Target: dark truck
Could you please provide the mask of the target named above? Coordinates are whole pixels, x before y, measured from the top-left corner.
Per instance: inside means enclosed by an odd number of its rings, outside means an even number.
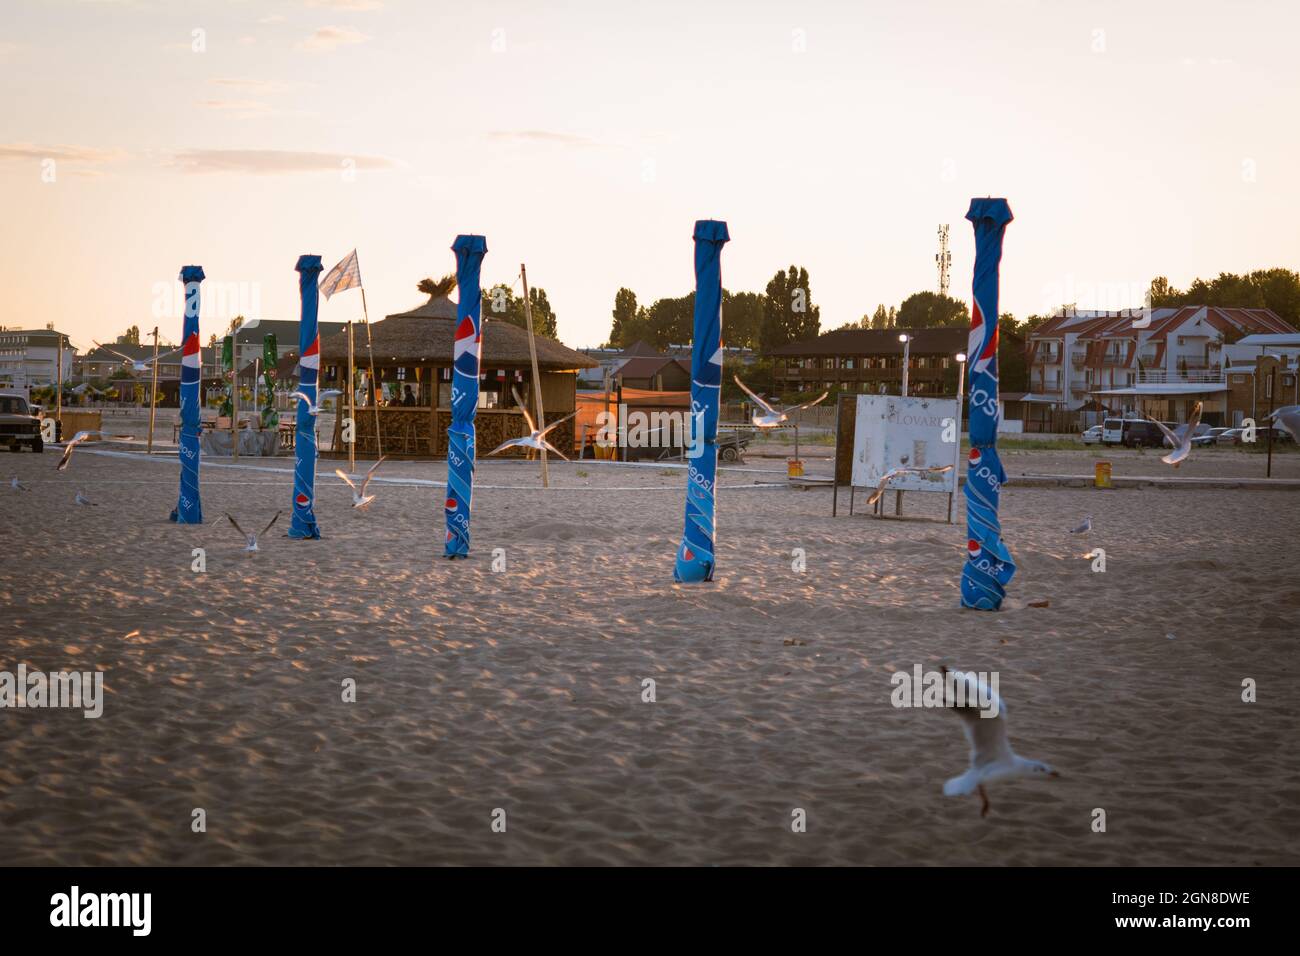
[[[41,453],[43,449],[40,417],[34,413],[26,398],[18,395],[0,394],[0,445],[6,445],[11,451],[18,452],[23,445],[27,445],[34,453]]]

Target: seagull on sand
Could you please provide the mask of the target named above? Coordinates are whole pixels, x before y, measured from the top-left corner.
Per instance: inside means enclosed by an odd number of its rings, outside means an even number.
[[[62,472],[68,468],[74,450],[77,445],[93,437],[98,437],[105,440],[122,441],[129,441],[134,440],[134,436],[118,434],[108,434],[98,431],[79,431],[65,444],[63,454],[56,466],[56,471]]]
[[[11,488],[16,491],[29,491],[29,488],[21,483],[16,475],[11,479]]]
[[[510,447],[525,447],[537,450],[546,450],[568,461],[567,457],[545,439],[546,434],[565,422],[575,417],[577,411],[548,425],[543,429],[538,429],[528,410],[525,406],[517,390],[512,388],[516,403],[523,415],[530,431],[529,435],[507,440],[488,454],[494,455]]]
[[[94,502],[90,501],[81,490],[77,491],[74,499],[76,504],[87,506],[99,506]]]
[[[317,404],[313,404],[310,398],[303,391],[295,391],[291,393],[290,398],[297,398],[306,404],[308,412],[313,417],[319,415],[319,403],[323,402],[328,399],[336,397],[342,394],[341,390],[333,389],[327,389],[319,392]]]
[[[259,551],[258,541],[259,537],[266,534],[275,523],[282,512],[278,510],[276,514],[262,531],[254,534],[249,534],[242,529],[234,518],[227,513],[226,516],[232,525],[245,537],[246,543],[244,550],[251,553]]]
[[[1269,421],[1286,431],[1295,441],[1300,442],[1300,405],[1291,405],[1278,408],[1264,420]]]
[[[1181,438],[1163,424],[1153,419],[1147,419],[1156,425],[1173,447],[1172,451],[1160,460],[1176,468],[1190,455],[1195,430],[1200,421],[1202,410],[1202,402],[1197,402],[1193,409]]]
[[[868,507],[874,506],[884,494],[889,484],[896,478],[904,474],[937,475],[945,473],[953,469],[953,465],[921,467],[898,467],[888,470],[881,476],[876,490],[868,500]]]
[[[733,376],[736,383],[766,414],[755,413],[751,419],[752,424],[759,428],[772,428],[786,422],[790,414],[816,405],[828,397],[829,392],[824,392],[817,398],[812,401],[795,406],[777,409],[761,398],[748,388],[737,376]]]
[[[366,489],[374,474],[386,456],[381,456],[367,471],[359,490],[350,477],[341,469],[336,469],[334,473],[348,485],[352,493],[352,508],[359,510],[365,510],[374,499],[375,495],[366,495]]]
[[[1077,526],[1071,529],[1069,533],[1073,535],[1081,535],[1089,533],[1092,529],[1092,515],[1085,516],[1082,522]]]
[[[970,766],[966,772],[945,782],[943,792],[945,796],[963,795],[978,792],[982,800],[981,817],[988,814],[991,806],[984,785],[997,781],[1029,776],[1058,777],[1058,773],[1046,763],[1025,758],[1013,753],[1007,740],[1005,706],[999,697],[989,689],[982,678],[977,681],[976,676],[957,671],[952,672],[955,682],[953,690],[960,684],[966,687],[964,706],[958,706],[955,699],[948,700],[948,670],[945,665],[942,669],[945,680],[945,706],[954,709],[963,722],[963,730],[971,747]],[[978,703],[981,697],[988,701],[988,709],[995,717],[985,717]]]

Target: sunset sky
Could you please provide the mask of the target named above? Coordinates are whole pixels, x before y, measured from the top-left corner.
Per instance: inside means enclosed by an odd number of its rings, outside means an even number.
[[[532,283],[546,288],[567,345],[598,345],[608,334],[615,290],[626,285],[645,303],[692,289],[691,223],[702,217],[728,220],[732,238],[722,261],[727,288],[760,291],[778,267],[807,266],[825,330],[935,286],[936,226],[952,224],[953,294],[968,299],[973,243],[964,215],[971,196],[1006,196],[1016,216],[1005,245],[1002,309],[1022,317],[1074,301],[1082,308],[1135,307],[1150,277],[1162,274],[1181,287],[1198,275],[1300,264],[1300,58],[1300,3],[1281,2],[854,2],[659,0],[652,2],[398,2],[394,0],[120,0],[5,0],[0,12],[0,186],[6,223],[0,235],[1,324],[32,328],[52,321],[78,344],[154,323],[159,288],[189,262],[259,305],[262,318],[297,318],[296,257],[317,252],[329,265],[357,247],[372,319],[419,304],[418,279],[454,270],[450,244],[461,231],[487,236],[484,282],[513,281],[523,260]],[[350,291],[321,306],[324,320],[360,318],[360,295]],[[229,317],[204,310],[203,336],[223,330]],[[179,337],[179,319],[162,319],[164,335]]]

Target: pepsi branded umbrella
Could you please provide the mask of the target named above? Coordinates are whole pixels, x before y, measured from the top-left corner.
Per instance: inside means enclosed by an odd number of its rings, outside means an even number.
[[[314,483],[317,454],[315,426],[316,418],[311,414],[307,403],[300,398],[297,406],[292,514],[288,537],[302,539],[319,539],[320,532],[314,513]],[[295,266],[300,275],[301,316],[299,333],[300,377],[298,390],[308,397],[313,406],[318,403],[318,383],[320,364],[320,342],[318,328],[318,297],[317,276],[322,270],[321,257],[314,255],[302,255]]]
[[[206,278],[202,266],[184,266],[180,273],[184,296],[181,381],[180,385],[181,427],[178,453],[180,464],[180,488],[177,506],[170,515],[170,521],[183,524],[203,524],[199,478],[201,354],[199,333],[200,283]]]
[[[457,262],[458,303],[453,352],[453,371],[451,393],[452,417],[448,432],[448,469],[447,496],[444,503],[446,527],[444,552],[447,559],[468,558],[470,543],[470,522],[475,461],[475,419],[479,396],[479,370],[481,351],[481,302],[480,273],[482,261],[487,251],[485,236],[459,234],[452,246]]]
[[[999,271],[1005,227],[1014,218],[1005,198],[973,199],[966,217],[973,225],[976,245],[969,345],[969,431],[971,448],[964,491],[967,503],[968,555],[961,575],[961,602],[963,607],[998,611],[1016,567],[1002,537],[998,512],[1000,487],[1007,480],[996,449],[998,421],[998,339]]]
[[[717,466],[717,430],[722,372],[721,317],[722,290],[720,260],[723,245],[730,240],[727,225],[724,221],[701,220],[696,222],[694,233],[696,286],[692,359],[691,408],[692,448],[697,453],[688,463],[684,535],[676,557],[673,579],[685,583],[712,581],[715,569],[715,486]]]

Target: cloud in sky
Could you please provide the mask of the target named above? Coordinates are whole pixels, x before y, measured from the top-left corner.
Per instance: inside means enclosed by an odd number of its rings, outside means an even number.
[[[210,79],[209,83],[213,85],[248,91],[250,93],[263,95],[287,92],[303,84],[290,83],[252,78],[234,77],[219,77]]]
[[[256,118],[270,115],[273,111],[270,105],[259,101],[247,100],[228,100],[208,99],[199,104],[205,108],[219,111],[235,115],[239,118]]]
[[[372,38],[358,31],[346,27],[326,26],[318,29],[309,37],[299,44],[300,48],[309,52],[331,52],[341,46],[360,44]]]
[[[380,170],[396,168],[400,163],[385,157],[335,153],[257,149],[199,149],[181,151],[174,154],[170,164],[187,173],[228,173],[268,175],[320,172],[340,172],[346,168],[345,163],[350,160],[356,170]]]
[[[90,147],[70,145],[38,145],[20,142],[16,143],[0,144],[0,161],[8,160],[12,161],[53,159],[57,161],[90,164],[101,164],[122,160],[128,155],[123,151],[115,149],[101,149]]]

